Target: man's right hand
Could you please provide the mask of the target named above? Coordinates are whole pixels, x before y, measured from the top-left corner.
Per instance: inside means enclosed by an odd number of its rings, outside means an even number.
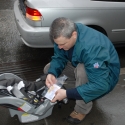
[[[49,88],[54,84],[56,83],[56,79],[54,75],[50,74],[48,74],[46,80],[46,86]]]

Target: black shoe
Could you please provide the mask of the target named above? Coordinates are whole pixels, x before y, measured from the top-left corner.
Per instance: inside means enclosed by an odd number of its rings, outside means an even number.
[[[70,114],[71,115],[67,117],[66,120],[71,123],[73,124],[77,124],[81,123],[84,119],[86,115],[84,114],[78,113],[75,111],[74,111]]]

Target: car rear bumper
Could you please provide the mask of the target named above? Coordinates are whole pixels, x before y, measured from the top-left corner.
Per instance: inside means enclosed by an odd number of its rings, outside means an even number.
[[[17,28],[19,32],[21,38],[26,45],[30,47],[37,48],[45,48],[49,47],[47,48],[53,47],[53,43],[50,41],[49,34],[49,27],[33,27],[27,24],[27,23],[24,16],[22,14],[19,8],[19,4],[18,1],[15,1],[14,6],[14,12]]]

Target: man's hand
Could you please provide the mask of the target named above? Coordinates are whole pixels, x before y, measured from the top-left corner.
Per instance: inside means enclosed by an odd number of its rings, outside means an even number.
[[[56,102],[57,100],[60,101],[64,99],[65,97],[66,99],[66,90],[62,89],[60,89],[56,91],[54,99],[50,102]]]
[[[52,85],[56,83],[56,79],[54,75],[50,74],[48,74],[46,80],[46,84],[48,88],[52,86]]]

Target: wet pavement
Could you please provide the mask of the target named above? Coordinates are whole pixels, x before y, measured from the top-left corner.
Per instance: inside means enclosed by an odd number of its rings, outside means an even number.
[[[5,73],[13,73],[19,76],[25,80],[33,81],[43,74],[43,68],[47,62],[48,63],[51,59],[52,54],[53,56],[53,49],[37,49],[28,47],[24,45],[19,36],[16,27],[14,20],[13,5],[13,4],[15,0],[1,0],[0,3],[0,74]],[[92,110],[87,116],[85,120],[80,124],[78,125],[125,125],[125,71],[125,58],[125,47],[121,48],[117,48],[118,53],[120,58],[121,66],[121,72],[119,81],[114,90],[110,93],[102,98],[99,99],[95,101],[94,102]],[[8,109],[1,107],[0,108],[0,125],[70,125],[70,123],[67,123],[65,118],[70,114],[73,109],[75,102],[74,100],[70,100],[68,104],[64,105],[60,108],[56,105],[55,105],[51,116],[39,121],[31,123],[20,123],[17,117],[18,116],[15,116],[11,118]],[[68,88],[73,87],[74,77],[75,76],[71,73],[73,69],[69,66],[68,71],[64,71],[64,72],[69,78],[66,87]]]
[[[124,67],[121,71],[120,78],[118,83],[112,92],[111,92],[105,96],[93,102],[93,106],[92,111],[88,114],[83,122],[78,125],[125,125],[125,69]],[[66,121],[66,117],[72,112],[75,104],[75,101],[73,100],[69,100],[68,104],[62,104],[61,107],[57,103],[54,107],[51,115],[46,118],[35,122],[29,123],[20,123],[18,118],[17,116],[11,117],[7,108],[0,107],[0,125],[72,125]],[[32,76],[32,80],[35,79],[35,78],[32,72],[33,72],[33,70],[37,77],[39,73],[40,75],[43,68],[39,63],[37,63],[31,64],[31,69],[29,65],[25,65],[27,63],[21,64],[23,68],[24,66],[27,70],[26,72],[23,70],[21,71],[17,64],[16,66],[14,64],[10,66],[6,66],[6,71],[3,65],[4,71],[4,72],[8,71],[10,69],[11,73],[13,73],[17,75],[26,80],[31,79]],[[64,73],[65,74],[69,77],[69,80],[65,82],[67,83],[65,86],[66,88],[71,87],[75,84],[71,84],[74,82],[74,75],[70,73],[73,71],[72,67],[68,67],[68,70],[65,70]],[[17,67],[19,68],[11,71],[10,67],[14,67],[12,66]],[[36,64],[37,64],[38,69],[36,69]]]

